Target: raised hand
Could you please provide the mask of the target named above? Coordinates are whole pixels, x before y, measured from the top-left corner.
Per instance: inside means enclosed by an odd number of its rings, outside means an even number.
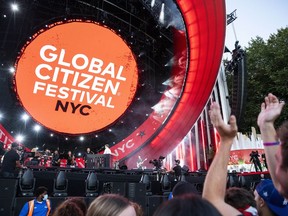
[[[229,124],[226,124],[223,120],[222,116],[221,115],[219,103],[213,102],[212,103],[210,106],[209,114],[211,121],[213,125],[217,130],[222,139],[233,139],[236,135],[238,130],[235,116],[230,116]]]
[[[279,100],[276,96],[271,93],[269,93],[268,96],[265,97],[265,103],[264,101],[261,105],[261,111],[258,116],[257,123],[259,127],[265,123],[274,123],[274,122],[281,113],[283,107],[285,103],[285,102]]]

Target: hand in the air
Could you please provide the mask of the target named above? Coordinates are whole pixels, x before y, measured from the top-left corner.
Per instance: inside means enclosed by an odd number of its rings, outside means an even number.
[[[213,102],[212,103],[210,106],[209,114],[211,121],[213,125],[217,130],[222,139],[232,139],[236,136],[238,128],[237,127],[236,119],[234,115],[230,116],[229,124],[226,124],[223,120],[222,116],[221,115],[219,103]]]

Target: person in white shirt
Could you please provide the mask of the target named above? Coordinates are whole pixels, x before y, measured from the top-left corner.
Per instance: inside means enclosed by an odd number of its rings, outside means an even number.
[[[104,153],[102,154],[111,154],[111,149],[110,149],[108,144],[105,144],[104,148],[105,147]]]

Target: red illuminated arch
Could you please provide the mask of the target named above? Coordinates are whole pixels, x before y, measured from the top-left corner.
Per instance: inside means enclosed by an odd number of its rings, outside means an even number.
[[[225,0],[219,0],[210,1],[202,0],[195,0],[191,1],[177,0],[177,3],[182,13],[187,31],[187,35],[189,48],[188,70],[185,87],[179,103],[175,111],[170,116],[170,120],[163,128],[159,134],[153,139],[149,145],[143,146],[143,137],[139,136],[131,135],[121,142],[113,146],[112,150],[119,152],[118,159],[127,159],[126,163],[133,166],[138,158],[128,156],[133,154],[133,150],[141,148],[141,155],[152,157],[154,156],[165,155],[172,151],[175,147],[185,136],[195,123],[207,102],[216,81],[224,47],[226,21]],[[148,128],[153,129],[153,121],[150,122],[146,121],[146,124],[150,124]],[[125,148],[125,152],[117,151],[122,149]]]

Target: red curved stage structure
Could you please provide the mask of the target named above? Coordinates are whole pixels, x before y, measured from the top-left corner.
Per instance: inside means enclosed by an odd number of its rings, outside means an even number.
[[[137,156],[132,157],[139,154],[144,158],[157,158],[161,155],[166,155],[172,151],[181,141],[193,126],[201,113],[209,98],[216,81],[223,52],[225,36],[226,20],[225,5],[225,1],[220,0],[210,1],[184,1],[178,0],[177,2],[183,15],[187,32],[189,54],[188,55],[188,71],[183,92],[179,103],[166,124],[158,134],[149,144],[142,146],[145,141],[145,135],[150,133],[154,128],[158,126],[152,119],[151,122],[146,121],[145,124],[138,128],[138,132],[136,132],[121,142],[112,147],[112,152],[114,151],[119,160],[127,158],[128,167],[132,167],[136,164]],[[138,134],[142,132],[144,136]]]

